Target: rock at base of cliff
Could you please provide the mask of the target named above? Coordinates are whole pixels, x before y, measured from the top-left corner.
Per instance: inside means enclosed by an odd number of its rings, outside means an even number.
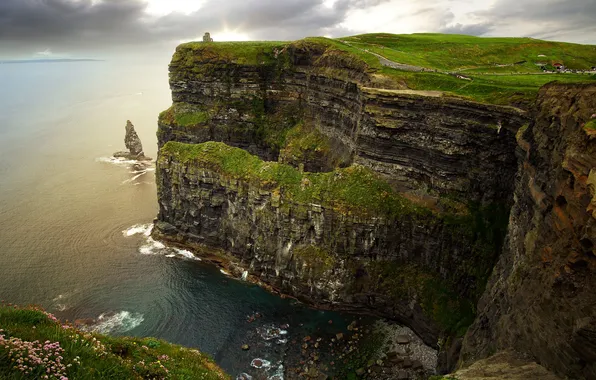
[[[484,380],[495,379],[528,380],[560,380],[560,378],[540,365],[511,351],[502,351],[486,359],[480,360],[476,362],[467,368],[459,370],[447,378],[453,377],[459,380]]]

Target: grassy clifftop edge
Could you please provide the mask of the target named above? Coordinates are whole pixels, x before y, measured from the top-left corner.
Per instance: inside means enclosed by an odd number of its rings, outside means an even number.
[[[187,348],[152,338],[115,337],[84,331],[70,324],[64,323],[51,314],[38,307],[19,307],[8,304],[0,304],[0,379],[140,379],[147,378],[164,379],[168,378],[213,380],[230,378],[206,355],[194,349]]]

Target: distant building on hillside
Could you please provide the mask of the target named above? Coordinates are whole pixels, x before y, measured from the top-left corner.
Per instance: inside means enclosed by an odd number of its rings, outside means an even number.
[[[554,63],[553,66],[554,67],[558,70],[562,70],[566,67],[561,63]]]
[[[203,42],[213,42],[213,37],[212,39],[209,32],[206,32],[203,37]]]

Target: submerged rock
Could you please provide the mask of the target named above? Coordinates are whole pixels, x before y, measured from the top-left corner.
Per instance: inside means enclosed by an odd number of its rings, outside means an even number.
[[[145,156],[143,150],[142,144],[140,139],[138,135],[135,130],[134,126],[130,120],[127,120],[127,123],[125,127],[126,132],[124,141],[126,147],[129,151],[121,151],[114,153],[114,157],[116,157],[134,160],[148,161],[152,159]]]

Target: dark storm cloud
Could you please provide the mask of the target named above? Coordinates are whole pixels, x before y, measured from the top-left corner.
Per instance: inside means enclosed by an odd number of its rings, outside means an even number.
[[[376,25],[366,26],[367,30],[352,30],[344,22],[351,11],[362,9],[370,10],[387,3],[399,12],[401,2],[397,0],[338,0],[330,7],[323,5],[324,0],[206,0],[198,11],[191,14],[172,13],[161,17],[151,16],[146,12],[147,4],[145,0],[0,0],[0,56],[7,52],[28,54],[49,49],[55,52],[75,52],[104,51],[117,49],[133,51],[160,45],[174,46],[178,41],[197,38],[205,31],[216,33],[226,28],[248,34],[252,39],[293,39],[311,35],[342,35],[375,31]],[[450,6],[451,0],[414,0],[410,4],[413,10],[407,17],[414,19],[418,30],[484,35],[513,34],[555,39],[559,38],[596,43],[596,27],[593,22],[596,17],[596,0],[498,0],[489,10],[473,13],[475,22],[468,24],[457,23]]]
[[[247,33],[253,38],[282,39],[300,38],[306,35],[320,35],[336,27],[345,17],[346,12],[351,9],[378,5],[389,0],[338,0],[332,8],[323,5],[323,0],[292,0],[274,1],[252,0],[207,0],[199,11],[191,14],[173,13],[160,17],[151,16],[146,13],[147,4],[142,0],[0,0],[0,48],[44,50],[49,47],[55,51],[100,50],[108,47],[133,45],[140,47],[163,42],[175,42],[179,40],[196,38],[206,31],[214,32],[227,28]]]

